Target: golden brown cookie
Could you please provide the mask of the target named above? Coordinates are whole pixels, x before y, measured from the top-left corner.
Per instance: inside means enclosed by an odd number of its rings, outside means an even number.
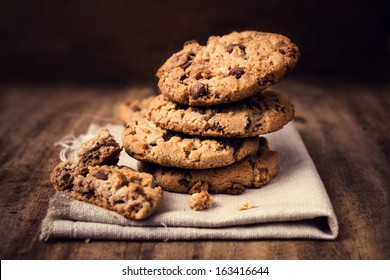
[[[208,106],[238,101],[255,94],[281,80],[295,67],[300,55],[298,47],[283,35],[253,31],[246,31],[242,32],[234,32],[224,36],[211,36],[205,47],[194,41],[186,42],[182,50],[174,54],[161,66],[156,75],[159,79],[158,85],[162,94],[171,100],[181,104],[192,106]]]
[[[195,107],[181,106],[169,100],[162,95],[155,97],[150,104],[148,115],[153,122],[163,128],[191,135],[198,135],[208,137],[250,137],[257,136],[279,130],[286,124],[294,118],[294,106],[286,97],[278,93],[271,91],[264,91],[239,102],[205,108]]]
[[[129,155],[139,160],[166,166],[182,168],[201,169],[220,167],[232,164],[256,152],[258,148],[259,138],[253,137],[242,139],[210,138],[194,137],[170,131],[159,127],[144,117],[140,117],[142,110],[131,111],[135,107],[132,103],[127,113],[127,123],[122,136],[123,147]],[[133,101],[138,104],[140,101]]]
[[[270,182],[278,174],[280,158],[278,153],[274,151],[270,151],[265,138],[261,138],[260,148],[257,154],[248,157],[232,165],[226,167],[204,170],[189,170],[174,168],[170,168],[155,166],[152,167],[144,165],[143,166],[147,171],[154,175],[157,184],[161,186],[164,190],[181,193],[194,193],[206,190],[210,193],[221,193],[237,195],[243,193],[246,188],[258,188]]]

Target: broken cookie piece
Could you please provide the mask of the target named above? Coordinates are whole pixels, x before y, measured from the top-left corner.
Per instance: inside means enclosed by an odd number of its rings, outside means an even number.
[[[119,159],[119,155],[122,150],[121,148],[108,129],[104,128],[105,129],[101,129],[95,137],[81,144],[77,152],[77,161],[79,165],[92,166],[106,164],[111,165],[115,165]]]
[[[101,166],[94,166],[88,167],[88,174],[84,175],[76,175],[71,194],[73,198],[93,204],[116,212],[129,219],[140,220],[147,218],[160,206],[163,196],[163,192],[161,188],[156,186],[152,175],[145,173],[141,173],[127,167],[110,166],[105,165]]]
[[[117,164],[121,150],[122,150],[111,134],[108,129],[102,129],[95,137],[81,144],[75,162],[67,161],[59,163],[51,173],[50,179],[57,191],[71,190],[71,196],[78,200],[83,201],[114,211],[129,219],[140,220],[144,219],[154,213],[161,203],[162,199],[162,189],[156,186],[152,175],[145,173],[141,173],[127,167],[118,167]]]
[[[71,188],[72,187],[74,178],[74,174],[76,174],[77,165],[70,161],[65,161],[60,163],[53,169],[53,170],[50,175],[50,179],[53,184],[55,190],[60,191]]]
[[[213,197],[205,190],[200,191],[202,192],[197,193],[193,193],[188,201],[188,203],[191,209],[197,211],[198,211],[210,208],[213,202]]]
[[[100,130],[96,136],[80,145],[77,153],[77,157],[75,161],[67,161],[59,163],[50,174],[50,179],[57,191],[61,191],[72,188],[74,178],[78,175],[85,175],[88,171],[88,166],[93,166],[105,164],[106,165],[115,165],[119,159],[119,155],[122,150],[119,145],[109,131],[110,130],[104,128]]]

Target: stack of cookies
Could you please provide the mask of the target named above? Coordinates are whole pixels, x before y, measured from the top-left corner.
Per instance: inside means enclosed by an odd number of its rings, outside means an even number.
[[[126,124],[122,138],[124,148],[129,155],[143,162],[155,164],[147,170],[154,176],[157,185],[168,191],[184,193],[197,193],[202,192],[234,194],[241,194],[247,188],[257,188],[271,181],[279,172],[279,156],[277,152],[269,150],[267,140],[261,135],[279,130],[294,117],[294,107],[285,96],[265,89],[284,78],[289,71],[293,69],[299,58],[299,50],[289,39],[282,35],[252,31],[236,32],[220,37],[212,35],[204,47],[195,41],[186,42],[182,50],[172,55],[157,72],[160,95],[141,100],[135,100],[124,103],[119,107],[119,115]]]

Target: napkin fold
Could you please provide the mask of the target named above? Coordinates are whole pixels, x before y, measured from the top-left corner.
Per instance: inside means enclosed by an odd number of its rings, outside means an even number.
[[[325,188],[301,138],[293,122],[289,122],[283,129],[265,136],[269,141],[270,149],[278,151],[281,157],[281,166],[279,175],[270,183],[259,189],[248,189],[242,194],[237,196],[220,194],[214,195],[214,202],[211,208],[203,211],[192,211],[187,204],[190,195],[164,192],[163,203],[154,215],[142,221],[132,221],[114,212],[83,202],[72,199],[67,192],[57,192],[50,201],[47,215],[43,221],[40,238],[45,241],[50,239],[63,238],[113,240],[187,240],[210,239],[234,239],[239,240],[271,238],[279,239],[290,238],[335,239],[338,234],[338,222]],[[60,157],[73,157],[66,150],[74,151],[77,147],[76,143],[80,143],[94,136],[102,127],[91,125],[86,135],[76,138],[69,145],[65,144]],[[120,158],[119,165],[126,165],[137,170],[137,161],[122,151]],[[105,125],[120,144],[123,127],[116,125]],[[254,207],[247,210],[238,211],[238,206],[246,203],[252,203]]]

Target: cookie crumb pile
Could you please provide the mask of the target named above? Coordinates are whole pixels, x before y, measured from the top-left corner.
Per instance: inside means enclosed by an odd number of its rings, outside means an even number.
[[[182,50],[172,55],[157,71],[159,95],[145,99],[128,101],[119,106],[119,116],[126,125],[122,137],[124,148],[129,155],[143,162],[155,164],[146,169],[155,177],[157,183],[165,190],[173,192],[194,194],[199,192],[220,193],[236,195],[243,193],[247,188],[258,188],[270,182],[278,174],[280,157],[276,151],[270,151],[267,140],[261,135],[279,130],[294,118],[294,107],[287,97],[266,88],[280,81],[294,68],[299,58],[299,49],[287,37],[277,34],[252,31],[236,32],[223,36],[211,36],[204,47],[194,40],[185,43]]]

